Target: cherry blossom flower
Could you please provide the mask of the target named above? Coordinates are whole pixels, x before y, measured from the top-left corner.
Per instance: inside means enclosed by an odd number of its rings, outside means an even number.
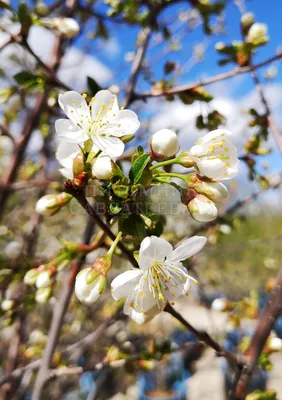
[[[84,97],[74,91],[69,91],[59,96],[59,104],[69,119],[61,119],[57,120],[55,125],[56,131],[62,142],[67,143],[66,148],[71,143],[83,146],[84,142],[90,140],[100,150],[112,158],[120,156],[124,150],[124,144],[121,139],[124,135],[134,134],[141,125],[136,114],[130,110],[119,109],[116,96],[107,90],[100,90],[88,105]]]
[[[197,236],[187,239],[178,247],[174,251],[171,244],[165,240],[155,236],[145,237],[141,244],[139,254],[139,263],[140,269],[129,270],[117,276],[111,283],[112,296],[116,300],[126,297],[124,308],[124,314],[132,316],[133,320],[138,320],[142,321],[142,316],[136,319],[136,314],[132,312],[143,314],[147,317],[151,317],[164,309],[167,302],[171,302],[181,295],[188,294],[190,283],[193,279],[187,272],[181,262],[197,253],[202,249],[206,242],[206,238]]]
[[[208,133],[205,136],[201,137],[191,149],[189,154],[199,172],[203,175],[210,178],[221,180],[225,180],[233,178],[237,174],[239,161],[237,158],[237,150],[231,140],[231,132],[224,129],[218,129]]]

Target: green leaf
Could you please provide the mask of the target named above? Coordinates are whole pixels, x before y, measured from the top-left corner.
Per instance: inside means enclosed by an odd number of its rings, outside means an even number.
[[[129,186],[121,184],[118,182],[112,185],[112,189],[114,193],[117,197],[119,197],[123,199],[127,199],[128,198],[129,190]]]
[[[100,85],[91,77],[88,76],[87,79],[87,84],[89,91],[92,96],[95,96],[97,92],[101,90],[102,89]]]
[[[15,75],[14,76],[15,81],[26,88],[41,88],[43,87],[45,82],[43,78],[39,77],[28,71],[22,71]]]
[[[129,175],[131,182],[134,184],[138,183],[141,178],[146,167],[150,162],[151,161],[150,156],[149,154],[144,154],[140,156],[134,161],[134,162],[130,170]]]
[[[120,225],[119,230],[123,232],[123,234],[129,234],[127,235],[137,236],[141,241],[145,236],[146,234],[145,225],[139,215],[135,214],[130,214],[127,219],[120,220]]]
[[[109,209],[111,214],[116,215],[120,213],[123,209],[122,203],[120,202],[114,202],[109,205]]]

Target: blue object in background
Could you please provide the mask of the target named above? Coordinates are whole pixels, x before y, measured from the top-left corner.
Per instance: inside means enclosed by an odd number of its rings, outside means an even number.
[[[152,392],[168,392],[162,396],[164,397],[156,397],[160,400],[185,400],[187,394],[186,381],[191,375],[189,371],[184,369],[183,362],[181,354],[175,353],[169,357],[169,360],[162,366],[151,371],[142,374],[139,379],[138,382],[140,390],[140,395],[139,400],[147,400],[156,399]],[[149,394],[152,393],[152,398]]]

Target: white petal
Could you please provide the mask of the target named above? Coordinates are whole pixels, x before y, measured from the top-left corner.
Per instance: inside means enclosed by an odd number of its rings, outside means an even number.
[[[172,253],[173,249],[172,245],[164,239],[159,238],[155,236],[151,236],[145,238],[141,243],[139,253],[139,263],[141,270],[145,270],[151,266],[157,261],[162,262],[168,255]]]
[[[71,168],[59,168],[59,171],[65,178],[73,180],[72,179],[74,178],[73,173],[73,169]]]
[[[119,275],[112,281],[111,286],[111,291],[112,295],[115,300],[118,300],[131,294],[143,274],[141,270],[137,269],[136,270],[132,270],[126,271],[123,273]]]
[[[101,131],[106,134],[118,137],[121,137],[125,135],[133,134],[139,129],[140,125],[140,123],[136,114],[136,113],[130,110],[121,110],[117,112],[117,116],[112,120],[110,120],[108,125],[103,129]]]
[[[100,278],[95,281],[89,284],[86,283],[85,279],[86,275],[91,268],[90,266],[89,268],[85,268],[81,271],[79,273],[76,278],[75,285],[75,293],[78,299],[82,302],[86,304],[90,304],[94,302],[100,297],[101,293],[101,287],[100,282],[101,284]]]
[[[91,101],[91,108],[92,120],[96,121],[98,116],[100,121],[102,119],[107,115],[108,120],[115,117],[115,115],[119,110],[117,101],[117,97],[108,90],[100,90]]]
[[[113,137],[102,137],[98,135],[96,135],[92,137],[94,143],[101,151],[109,156],[109,157],[114,158],[119,157],[123,153],[125,145],[124,144],[119,138]]]
[[[55,122],[55,130],[59,137],[70,143],[84,143],[82,142],[88,139],[88,138],[87,134],[83,132],[84,131],[80,128],[79,128],[77,124],[70,120],[64,119],[60,119]]]
[[[89,107],[86,102],[84,98],[78,93],[74,91],[69,91],[65,93],[60,95],[58,101],[61,108],[63,110],[70,120],[77,124],[82,125],[81,121],[90,121],[90,116]]]
[[[207,240],[205,237],[198,236],[194,236],[194,237],[187,239],[183,242],[168,256],[166,261],[171,262],[184,260],[192,256],[200,251],[204,246]]]
[[[219,158],[210,160],[209,160],[205,158],[201,159],[197,159],[197,166],[201,174],[207,177],[214,179],[222,179],[224,178],[226,173],[227,173],[227,168]]]
[[[80,151],[80,149],[78,145],[73,143],[69,143],[61,142],[58,147],[56,154],[56,157],[59,162],[63,167],[68,168],[72,168],[74,159],[78,154]]]

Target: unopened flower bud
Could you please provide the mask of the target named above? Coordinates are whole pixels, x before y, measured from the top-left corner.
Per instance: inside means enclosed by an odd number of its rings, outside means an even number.
[[[216,219],[218,214],[217,208],[213,202],[205,196],[201,194],[197,194],[197,196],[192,199],[188,204],[188,209],[192,217],[196,220],[200,222],[208,222],[212,221]]]
[[[36,4],[35,8],[35,12],[36,10],[37,15],[42,16],[44,16],[48,14],[49,13],[49,9],[47,5],[42,1],[40,1]]]
[[[25,274],[24,279],[24,283],[27,285],[35,285],[39,272],[39,270],[35,268],[31,269]]]
[[[168,129],[163,129],[158,131],[151,137],[150,141],[150,145],[151,151],[153,158],[160,161],[166,158],[172,157],[178,152],[179,148],[179,142],[176,133]]]
[[[39,199],[36,204],[35,208],[36,212],[43,215],[48,216],[52,215],[59,211],[60,209],[61,208],[68,204],[72,198],[73,197],[69,194],[64,192],[61,193],[56,195],[54,194],[46,195]]]
[[[48,301],[50,297],[52,292],[52,288],[50,287],[43,287],[45,288],[40,288],[36,291],[35,298],[36,302],[41,303],[39,304],[44,304]]]
[[[79,25],[76,20],[75,20],[72,18],[55,18],[56,27],[61,34],[67,37],[72,38],[78,35],[80,31],[80,29]]]
[[[128,143],[134,139],[135,137],[135,135],[133,134],[127,134],[129,135],[125,135],[121,137],[120,136],[120,140],[124,143]]]
[[[46,336],[43,333],[43,332],[37,329],[31,332],[29,336],[29,343],[33,345],[45,344],[46,340]]]
[[[12,241],[7,244],[4,251],[7,257],[14,259],[20,256],[22,249],[22,247],[20,243],[16,241]]]
[[[244,34],[248,32],[248,31],[255,21],[255,18],[253,13],[249,12],[248,13],[244,13],[241,18],[241,24],[242,30]]]
[[[221,51],[224,49],[225,49],[226,46],[225,45],[223,42],[217,42],[215,45],[215,49],[220,52]]]
[[[216,298],[212,303],[211,308],[216,311],[223,312],[228,310],[229,306],[229,302],[227,298]]]
[[[272,337],[269,339],[268,348],[273,352],[277,352],[282,350],[282,340],[280,338],[276,337]]]
[[[89,304],[94,303],[100,296],[104,291],[106,287],[106,276],[102,274],[97,273],[96,270],[92,275],[92,267],[88,267],[79,272],[76,278],[75,287],[75,293],[77,297],[82,303]],[[87,276],[87,282],[86,280]]]
[[[110,157],[106,155],[102,155],[95,159],[94,162],[92,169],[93,176],[100,180],[108,180],[112,178],[114,173],[115,167],[114,163]]]
[[[183,167],[188,168],[192,167],[194,164],[194,163],[191,157],[189,152],[188,151],[184,151],[186,152],[182,152],[177,158],[178,158],[178,164],[182,165]]]
[[[251,27],[248,33],[247,37],[247,41],[250,43],[251,43],[256,46],[262,45],[268,42],[269,39],[267,35],[267,26],[266,24],[258,23],[254,23]]]
[[[5,300],[3,301],[2,301],[1,305],[1,309],[6,312],[7,311],[11,310],[12,309],[14,305],[14,301],[12,300]]]
[[[195,174],[189,183],[189,187],[194,189],[197,193],[202,194],[209,198],[210,200],[217,201],[221,201],[227,198],[228,196],[228,191],[225,185],[213,179],[203,178],[199,175]]]
[[[79,34],[80,30],[79,24],[72,18],[58,17],[56,18],[42,18],[40,21],[41,25],[45,26],[48,28],[55,29],[59,31],[62,35],[71,38],[76,36]]]
[[[79,152],[77,156],[74,158],[73,163],[73,176],[76,177],[84,171],[85,167],[84,158],[84,154],[81,152]]]
[[[51,275],[52,275],[50,271],[48,270],[44,270],[38,274],[36,281],[36,286],[38,289],[43,288],[49,287],[52,283],[52,279]]]

